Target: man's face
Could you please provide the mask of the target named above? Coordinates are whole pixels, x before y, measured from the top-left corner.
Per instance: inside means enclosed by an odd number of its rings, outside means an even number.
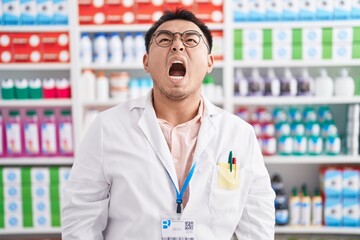
[[[198,45],[191,48],[184,45],[180,38],[180,34],[175,34],[174,39],[170,46],[166,47],[162,47],[158,46],[153,36],[149,49],[149,53],[145,54],[143,61],[145,70],[149,72],[154,82],[154,93],[157,97],[160,93],[161,96],[171,100],[178,101],[183,100],[194,94],[201,94],[201,84],[206,73],[211,71],[213,66],[213,56],[209,52],[206,41],[205,36],[200,37]],[[169,31],[173,33],[177,32],[182,33],[190,30],[194,30],[203,35],[200,29],[193,22],[182,20],[171,20],[160,25],[156,32],[163,30]],[[162,41],[162,38],[157,39]]]

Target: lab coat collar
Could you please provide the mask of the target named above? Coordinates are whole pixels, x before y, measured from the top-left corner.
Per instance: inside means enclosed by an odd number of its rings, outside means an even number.
[[[150,91],[148,95],[144,97],[132,100],[129,103],[130,111],[137,109],[143,109],[143,112],[138,122],[139,127],[141,128],[148,141],[164,166],[177,189],[179,190],[178,182],[175,167],[173,163],[171,154],[158,122],[152,102],[152,91]],[[194,155],[193,161],[198,161],[212,139],[215,135],[216,129],[211,118],[215,115],[223,111],[223,110],[212,104],[206,97],[202,96],[204,101],[205,113],[200,127],[198,140]]]

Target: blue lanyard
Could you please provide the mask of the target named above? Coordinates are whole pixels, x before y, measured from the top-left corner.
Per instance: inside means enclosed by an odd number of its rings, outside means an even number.
[[[177,209],[177,213],[181,213],[181,207],[183,196],[186,190],[193,175],[196,164],[196,162],[195,162],[190,170],[190,171],[188,175],[185,180],[184,184],[180,192],[180,194],[176,187],[175,183],[173,182],[176,192],[176,197]]]

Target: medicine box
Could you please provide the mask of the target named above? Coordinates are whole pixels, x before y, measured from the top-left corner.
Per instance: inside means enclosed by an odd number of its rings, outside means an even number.
[[[233,0],[233,7],[234,21],[237,22],[247,21],[249,16],[249,11],[248,0]]]
[[[359,225],[360,212],[359,205],[359,200],[356,198],[344,198],[343,201],[343,226],[346,227],[358,227]]]
[[[294,21],[298,19],[299,17],[299,1],[297,0],[283,0],[283,20],[288,21]]]
[[[343,185],[342,180],[342,170],[338,168],[324,168],[322,172],[324,191],[325,197],[328,198],[340,198],[342,195],[342,189]]]
[[[342,226],[342,202],[341,198],[326,198],[325,201],[324,213],[324,217],[325,225],[334,227],[337,226]]]
[[[357,198],[359,197],[360,181],[360,177],[359,172],[357,169],[353,168],[344,168],[343,171],[343,197],[346,198]]]

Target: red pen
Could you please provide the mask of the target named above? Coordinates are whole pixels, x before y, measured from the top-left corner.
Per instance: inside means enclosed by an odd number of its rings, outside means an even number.
[[[236,173],[236,167],[237,169],[236,162],[236,157],[233,157],[232,159],[232,163],[234,166],[235,173],[234,177],[235,179]]]

